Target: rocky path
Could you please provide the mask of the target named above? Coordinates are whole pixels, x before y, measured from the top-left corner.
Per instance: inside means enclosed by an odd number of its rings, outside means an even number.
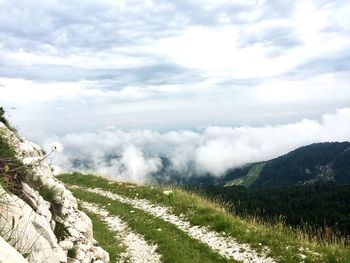
[[[118,216],[110,215],[108,211],[101,207],[97,205],[83,201],[79,201],[82,207],[88,211],[97,215],[107,224],[110,230],[116,234],[117,239],[122,241],[122,245],[125,246],[125,253],[122,253],[121,258],[119,262],[144,263],[161,263],[161,257],[156,251],[157,246],[148,244],[140,234],[135,233],[128,227],[126,223],[122,221]]]
[[[266,253],[261,253],[259,254],[251,248],[249,244],[240,244],[233,238],[224,236],[219,233],[212,231],[205,227],[197,226],[191,226],[189,220],[184,217],[180,217],[173,214],[172,213],[169,208],[159,205],[152,204],[150,201],[143,199],[136,198],[132,199],[127,197],[97,188],[87,188],[75,186],[75,188],[100,195],[110,199],[119,201],[119,202],[131,205],[136,208],[144,211],[167,222],[172,224],[189,235],[191,237],[206,245],[219,254],[228,259],[232,259],[246,263],[271,263],[276,262],[271,258],[266,256]]]

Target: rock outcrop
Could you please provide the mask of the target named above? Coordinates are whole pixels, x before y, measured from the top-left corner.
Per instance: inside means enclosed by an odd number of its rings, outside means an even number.
[[[8,243],[1,237],[0,238],[0,252],[1,250],[0,257],[0,263],[9,263],[13,262],[20,263],[28,263],[28,261],[13,247]]]
[[[16,157],[24,163],[29,169],[32,174],[33,180],[40,180],[42,187],[49,189],[55,193],[54,199],[48,202],[34,189],[27,184],[22,182],[22,194],[21,198],[13,194],[7,193],[1,187],[0,194],[1,201],[0,204],[0,227],[3,228],[2,234],[4,239],[0,240],[0,250],[8,243],[22,255],[23,260],[17,262],[30,262],[71,263],[109,262],[109,254],[101,248],[93,238],[92,225],[90,218],[84,213],[78,209],[77,201],[69,190],[60,182],[55,177],[43,151],[40,147],[20,137],[11,131],[4,125],[0,121],[0,136],[4,137],[9,143],[16,153]],[[74,259],[67,256],[70,250],[70,254]],[[1,261],[0,257],[0,262],[12,262],[10,261]]]

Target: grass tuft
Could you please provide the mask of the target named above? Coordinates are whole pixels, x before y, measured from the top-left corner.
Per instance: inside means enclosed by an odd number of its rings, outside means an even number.
[[[68,249],[67,253],[67,257],[74,259],[76,257],[77,253],[77,247],[72,247],[74,248]]]
[[[57,222],[56,221],[55,230],[54,228],[54,233],[58,241],[58,242],[64,240],[68,235],[67,229],[64,225],[63,223]]]

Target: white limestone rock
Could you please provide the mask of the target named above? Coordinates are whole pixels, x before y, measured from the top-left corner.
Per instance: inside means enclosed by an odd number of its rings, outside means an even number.
[[[28,263],[28,261],[13,247],[9,244],[1,237],[0,238],[0,252],[1,250],[0,257],[0,263]]]
[[[2,227],[3,238],[11,237],[14,243],[13,244],[17,251],[21,252],[23,254],[28,254],[28,261],[34,263],[45,262],[60,263],[67,262],[66,255],[62,248],[58,245],[57,240],[49,224],[44,216],[38,214],[27,204],[22,200],[16,196],[5,192],[1,187],[0,189],[0,193],[2,200],[0,207],[0,224]]]
[[[62,240],[64,241],[60,241],[59,244],[62,248],[68,251],[68,250],[73,248],[74,246],[73,242],[68,240]]]
[[[42,258],[38,250],[40,246],[52,247],[51,255],[58,255],[56,259],[52,256],[52,260],[45,260],[41,262],[55,262],[59,258],[60,262],[67,262],[67,251],[73,247],[78,250],[76,259],[69,259],[68,262],[75,262],[80,263],[89,262],[109,262],[109,254],[100,247],[95,246],[96,242],[93,238],[92,227],[91,221],[86,214],[78,210],[78,206],[77,201],[69,190],[60,182],[54,176],[52,170],[42,149],[35,144],[27,141],[22,137],[18,136],[8,129],[0,122],[0,135],[6,137],[15,151],[18,159],[22,160],[30,166],[33,172],[33,178],[41,180],[44,186],[53,189],[57,193],[54,202],[60,204],[61,208],[55,215],[51,215],[49,203],[44,200],[38,193],[27,185],[23,183],[23,189],[26,196],[26,200],[30,205],[25,206],[23,201],[19,202],[24,208],[26,212],[31,211],[32,216],[27,215],[27,218],[36,223],[30,224],[34,227],[33,232],[43,231],[43,237],[38,238],[38,245],[33,250],[33,254],[28,262],[39,262],[38,258]],[[68,234],[65,238],[58,243],[52,235],[52,230],[58,222],[64,224]],[[22,220],[18,225],[25,225]],[[61,252],[64,251],[64,259]],[[25,241],[26,242],[30,243],[30,239]],[[21,220],[18,215],[16,219]]]
[[[45,217],[48,223],[50,223],[52,219],[52,216],[50,210],[50,203],[44,200],[39,194],[39,193],[30,187],[25,183],[23,183],[22,186],[23,192],[26,196],[27,198],[31,199],[31,202],[34,203],[36,213]]]

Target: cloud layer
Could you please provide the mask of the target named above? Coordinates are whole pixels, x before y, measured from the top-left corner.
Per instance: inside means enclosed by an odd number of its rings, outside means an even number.
[[[11,112],[14,121],[29,135],[42,131],[46,133],[95,132],[100,129],[112,126],[127,130],[134,129],[147,129],[167,131],[212,126],[232,126],[277,124],[283,122],[294,122],[302,118],[318,118],[326,112],[333,112],[338,108],[349,107],[350,95],[348,88],[350,84],[350,22],[349,18],[350,4],[346,1],[327,1],[305,0],[289,1],[239,0],[231,1],[187,0],[171,1],[149,0],[73,0],[69,1],[47,0],[0,0],[0,85],[0,104],[8,109],[15,106],[17,111]],[[54,122],[50,116],[55,116]]]
[[[57,154],[54,158],[54,163],[58,165],[59,171],[67,171],[78,170],[116,177],[121,180],[137,182],[146,182],[151,180],[151,174],[160,171],[163,167],[162,159],[166,158],[171,162],[168,168],[178,172],[185,176],[194,176],[209,173],[215,176],[221,176],[229,169],[239,167],[247,163],[270,159],[286,153],[298,147],[316,142],[335,141],[350,141],[350,108],[338,110],[336,114],[323,115],[321,121],[304,119],[296,123],[272,126],[230,128],[232,127],[209,127],[201,132],[197,132],[185,130],[163,133],[147,130],[141,130],[126,132],[119,130],[103,131],[95,133],[68,134],[60,138],[49,138],[44,144],[49,145],[52,140],[60,140],[65,146],[64,154]]]

